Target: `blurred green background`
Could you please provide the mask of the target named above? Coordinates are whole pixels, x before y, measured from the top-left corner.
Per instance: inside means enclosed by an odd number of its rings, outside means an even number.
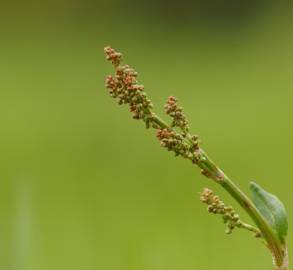
[[[124,53],[126,62],[136,68],[158,112],[163,113],[163,105],[169,94],[178,97],[190,121],[193,132],[200,135],[202,145],[213,159],[247,192],[249,181],[254,180],[280,197],[286,205],[290,221],[292,210],[292,181],[291,177],[293,144],[292,107],[293,61],[292,11],[290,3],[282,1],[193,1],[108,1],[72,0],[34,1],[1,1],[0,31],[1,81],[0,113],[2,117],[0,148],[1,153],[0,218],[0,268],[4,270],[64,270],[97,269],[106,270],[257,269],[272,269],[270,256],[263,246],[243,230],[226,237],[220,218],[206,214],[205,206],[198,201],[198,193],[205,186],[212,188],[228,203],[233,202],[230,197],[212,182],[200,175],[197,168],[161,149],[153,131],[146,131],[142,123],[131,120],[127,106],[118,107],[104,88],[104,77],[114,70],[104,59],[103,46],[110,45]],[[243,219],[249,220],[243,212],[237,207]],[[289,233],[289,252],[293,239]]]

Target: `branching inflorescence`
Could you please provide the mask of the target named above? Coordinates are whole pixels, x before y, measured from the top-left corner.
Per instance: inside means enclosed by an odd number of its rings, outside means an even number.
[[[137,79],[138,75],[136,71],[127,65],[121,65],[122,59],[122,54],[109,47],[104,48],[107,60],[111,62],[115,69],[115,76],[109,75],[106,79],[106,87],[109,91],[110,95],[118,100],[118,104],[129,104],[130,111],[134,119],[141,120],[145,123],[146,128],[154,128],[156,131],[156,137],[160,142],[161,146],[175,153],[175,156],[180,156],[189,160],[200,168],[203,175],[214,180],[219,184],[239,203],[252,219],[257,227],[255,227],[240,220],[239,216],[232,207],[226,205],[210,190],[205,188],[200,197],[201,201],[208,205],[208,211],[222,216],[227,228],[226,232],[230,233],[236,228],[242,228],[252,232],[256,237],[261,238],[272,254],[275,270],[288,270],[288,264],[287,251],[285,238],[287,233],[287,221],[286,212],[284,206],[275,196],[268,193],[254,183],[250,185],[253,196],[253,202],[240,190],[206,154],[199,144],[199,140],[197,135],[190,133],[189,123],[185,115],[176,98],[172,96],[169,97],[165,106],[164,105],[165,113],[172,119],[169,125],[153,112],[153,105],[144,90],[144,86],[138,83]]]

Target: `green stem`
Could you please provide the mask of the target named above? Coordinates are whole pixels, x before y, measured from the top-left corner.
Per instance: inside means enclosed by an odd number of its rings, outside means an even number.
[[[204,157],[204,165],[211,169],[211,175],[214,180],[218,183],[237,201],[253,220],[262,233],[262,237],[266,240],[268,247],[272,253],[277,269],[287,270],[289,268],[281,268],[284,264],[286,257],[286,251],[283,245],[282,245],[274,232],[271,227],[263,217],[248,197],[242,192],[238,186],[223,173],[205,153],[202,149],[201,152]]]
[[[242,222],[239,226],[239,228],[242,228],[254,233],[255,236],[257,237],[261,237],[261,233],[260,230],[253,226],[249,224]]]
[[[251,201],[232,181],[225,175],[223,181],[219,182],[222,187],[237,201],[248,214],[252,219],[260,230],[264,239],[265,239],[267,243],[269,248],[272,252],[277,266],[282,266],[284,258],[284,251],[280,242],[273,231],[268,223],[264,219]]]
[[[218,183],[237,201],[252,219],[257,226],[261,232],[262,236],[266,242],[268,247],[272,253],[275,264],[277,270],[289,270],[286,262],[287,258],[286,253],[286,247],[283,246],[270,226],[257,209],[252,202],[240,189],[237,185],[224,174],[206,154],[201,148],[200,150],[200,159],[197,165],[206,172],[208,173],[208,176],[215,180]],[[152,121],[156,123],[160,128],[170,128],[163,120],[156,115],[149,112],[152,116]],[[187,136],[188,141],[190,142],[189,136]],[[252,231],[256,231],[250,228]]]

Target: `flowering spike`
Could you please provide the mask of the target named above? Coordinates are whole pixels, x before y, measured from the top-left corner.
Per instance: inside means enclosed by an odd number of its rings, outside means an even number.
[[[169,96],[166,104],[164,107],[166,114],[168,114],[173,120],[171,126],[173,127],[177,127],[181,128],[184,133],[187,133],[189,130],[188,122],[186,117],[182,112],[182,107],[179,107],[178,105],[178,101],[175,97],[171,96]]]
[[[106,59],[110,61],[111,61],[111,62],[114,66],[118,66],[120,63],[122,59],[122,54],[118,52],[117,52],[112,48],[108,46],[104,48],[104,51],[106,55]]]
[[[137,77],[138,73],[127,65],[121,66],[122,54],[117,52],[110,47],[106,47],[104,50],[107,58],[114,66],[116,70],[115,76],[110,75],[106,77],[106,87],[109,91],[109,94],[114,98],[118,98],[118,104],[129,104],[131,113],[132,113],[134,119],[142,119],[146,122],[147,120],[146,126],[149,127],[149,117],[151,113],[150,111],[153,106],[151,102],[143,91],[145,86],[138,84]]]
[[[207,211],[211,213],[222,215],[223,220],[226,225],[227,226],[226,231],[227,234],[231,234],[236,227],[239,228],[243,228],[253,232],[256,237],[261,237],[261,235],[260,231],[256,228],[252,226],[241,221],[239,216],[231,206],[226,206],[223,201],[221,201],[219,197],[215,195],[213,191],[207,188],[204,188],[203,192],[201,193],[200,200],[204,203],[208,205]]]

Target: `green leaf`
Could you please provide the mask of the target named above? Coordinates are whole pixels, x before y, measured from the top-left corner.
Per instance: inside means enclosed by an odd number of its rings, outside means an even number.
[[[279,238],[282,243],[285,243],[285,238],[287,234],[288,229],[288,225],[287,216],[286,210],[282,202],[274,195],[269,193],[260,187],[260,186],[253,182],[251,182],[250,187],[252,194],[252,198],[253,202],[262,215],[275,231]]]

